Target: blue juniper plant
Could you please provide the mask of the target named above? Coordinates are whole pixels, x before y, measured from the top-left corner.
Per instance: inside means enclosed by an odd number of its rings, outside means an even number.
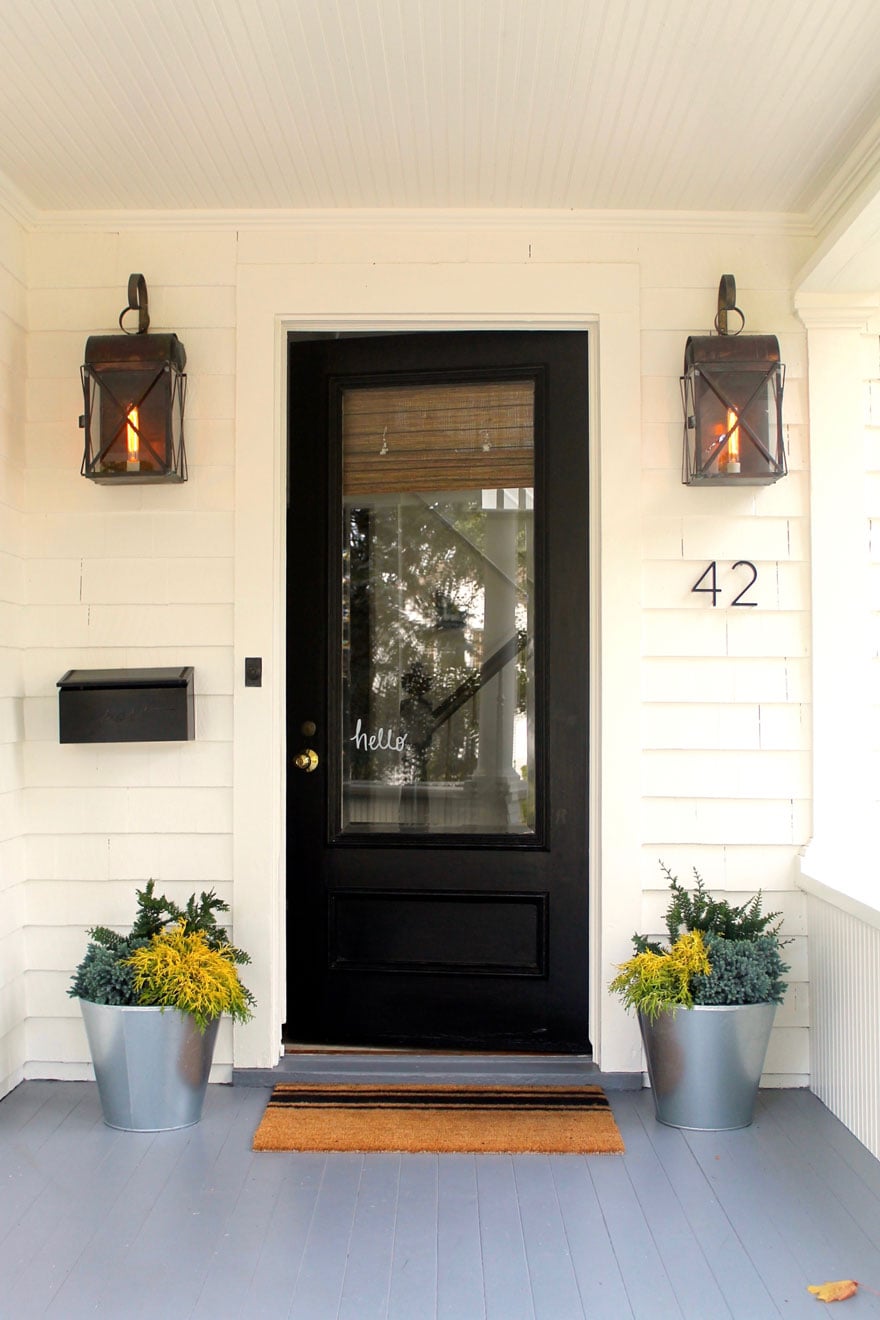
[[[708,975],[697,973],[690,979],[694,1005],[732,1005],[762,1003],[782,1003],[787,986],[781,976],[791,969],[782,960],[776,936],[771,934],[758,935],[752,938],[732,939],[708,933],[704,939],[711,969]]]

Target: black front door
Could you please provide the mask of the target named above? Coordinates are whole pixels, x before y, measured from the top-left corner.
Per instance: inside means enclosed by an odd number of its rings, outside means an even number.
[[[290,486],[287,607],[288,807],[288,1040],[329,1044],[584,1051],[587,1041],[588,417],[586,333],[536,332],[398,334],[292,341],[289,348]]]

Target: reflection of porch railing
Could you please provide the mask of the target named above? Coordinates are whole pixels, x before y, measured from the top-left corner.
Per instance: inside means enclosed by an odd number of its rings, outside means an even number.
[[[529,640],[526,630],[519,630],[500,647],[470,675],[448,696],[432,710],[434,721],[429,733],[429,741],[440,727],[445,723],[483,687],[522,651],[528,646]]]
[[[521,804],[526,801],[527,786],[525,782],[513,779],[484,785],[478,780],[455,783],[430,782],[407,785],[352,781],[345,783],[343,787],[345,828],[364,827],[395,832],[402,828],[419,828],[436,832],[494,830],[511,833],[511,822],[522,817]]]

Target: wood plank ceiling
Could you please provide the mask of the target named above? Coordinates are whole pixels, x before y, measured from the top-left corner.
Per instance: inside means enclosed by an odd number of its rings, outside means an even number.
[[[775,212],[821,218],[846,157],[878,147],[880,114],[880,4],[875,0],[563,0],[26,0],[0,0],[0,171],[34,211],[253,208],[528,208]]]

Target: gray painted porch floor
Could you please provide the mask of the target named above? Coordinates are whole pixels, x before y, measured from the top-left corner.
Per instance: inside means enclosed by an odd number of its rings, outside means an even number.
[[[756,1320],[823,1315],[805,1285],[849,1277],[880,1290],[880,1165],[812,1095],[803,1091],[764,1091],[752,1128],[724,1134],[686,1133],[656,1125],[649,1091],[608,1090],[628,1150],[624,1156],[312,1155],[251,1153],[250,1143],[268,1094],[260,1085],[211,1086],[201,1124],[173,1134],[128,1134],[104,1127],[94,1084],[30,1081],[0,1102],[0,1316],[5,1320],[101,1316],[108,1320],[263,1317],[309,1320],[482,1320],[625,1320],[629,1317]],[[841,1318],[880,1316],[880,1298],[864,1290],[841,1306]]]

